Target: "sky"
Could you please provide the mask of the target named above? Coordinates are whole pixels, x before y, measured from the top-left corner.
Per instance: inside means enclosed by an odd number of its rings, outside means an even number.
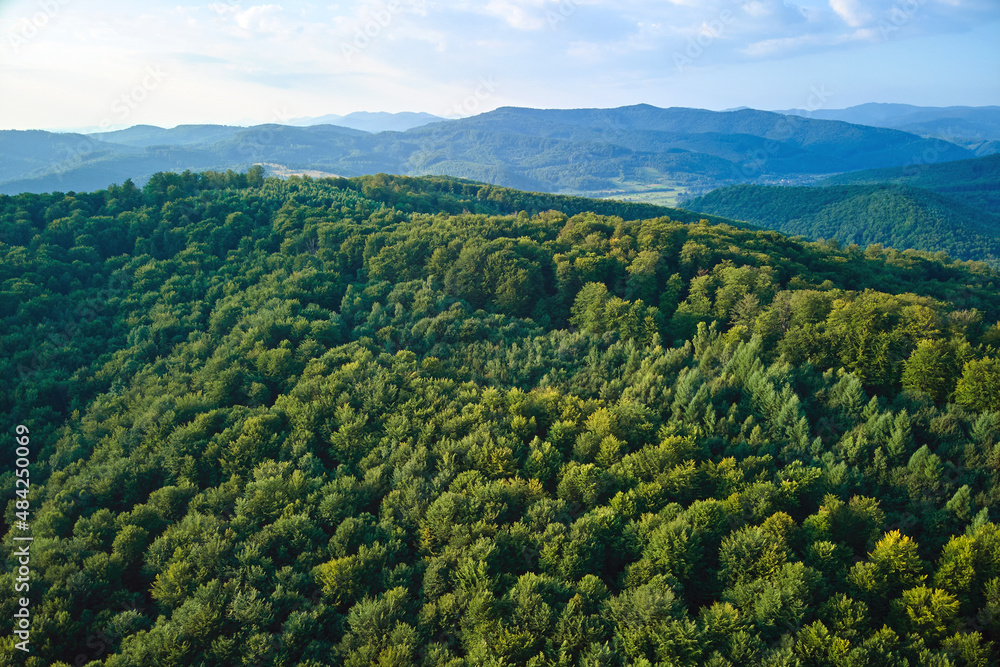
[[[420,111],[446,117],[468,116],[504,106],[546,108],[613,107],[642,103],[665,107],[789,109],[842,108],[868,102],[895,102],[929,106],[1000,105],[1000,0],[363,0],[356,2],[300,2],[295,0],[194,2],[187,0],[0,0],[0,129],[120,128],[144,123],[168,127],[189,123],[254,124],[360,111]]]

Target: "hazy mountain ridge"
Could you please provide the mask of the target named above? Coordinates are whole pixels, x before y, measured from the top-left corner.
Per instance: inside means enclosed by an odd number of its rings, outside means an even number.
[[[0,184],[20,178],[28,178],[42,173],[54,171],[54,167],[65,165],[80,158],[79,147],[86,146],[89,155],[96,157],[111,153],[132,153],[136,151],[131,147],[104,142],[81,134],[57,134],[36,130],[29,131],[0,131]]]
[[[898,162],[900,154],[930,148],[926,140],[900,131],[805,118],[792,120],[778,113],[750,109],[724,112],[685,108],[660,109],[647,104],[615,109],[542,110],[507,107],[471,118],[454,121],[451,126],[486,128],[507,133],[586,140],[625,145],[635,150],[646,149],[651,142],[657,150],[682,147],[685,142],[700,141],[701,151],[723,157],[729,152],[727,137],[735,135],[759,138],[764,141],[741,156],[743,162],[760,162],[757,152],[767,141],[794,146],[807,153],[819,153],[836,161],[824,169],[826,173],[855,169],[859,163]],[[941,146],[938,162],[973,156],[957,146]],[[764,152],[768,162],[781,147]],[[776,170],[796,173],[801,170],[781,167]],[[435,128],[424,128],[416,132],[433,132]]]
[[[922,107],[904,104],[869,103],[843,109],[806,111],[799,109],[786,110],[779,113],[803,116],[815,119],[836,120],[865,125],[896,129],[927,137],[938,137],[959,144],[976,151],[978,155],[995,153],[998,149],[996,142],[1000,141],[1000,106],[975,107],[961,106],[939,107]]]
[[[276,164],[289,169],[311,169],[351,176],[373,173],[438,174],[489,180],[493,184],[576,194],[624,195],[650,189],[704,192],[722,185],[742,182],[801,183],[844,171],[902,165],[933,150],[935,162],[974,157],[964,148],[894,130],[813,119],[795,119],[772,112],[749,110],[724,112],[640,105],[615,109],[544,110],[507,107],[469,118],[425,125],[402,132],[371,133],[332,125],[301,127],[268,124],[249,128],[218,126],[182,126],[169,130],[144,126],[86,137],[45,133],[36,135],[32,161],[15,163],[0,180],[0,193],[50,190],[55,176],[62,191],[92,189],[96,184],[79,169],[93,163],[113,183],[131,178],[139,185],[159,170],[244,169],[255,163]],[[134,156],[149,155],[148,165]],[[0,147],[8,134],[0,132]]]
[[[295,126],[336,125],[372,133],[387,131],[404,131],[429,124],[449,120],[443,117],[421,112],[401,112],[397,113],[381,112],[354,112],[344,116],[329,114],[318,117],[308,117],[292,119],[287,124]]]
[[[238,126],[212,125],[182,125],[169,129],[146,125],[140,125],[122,130],[86,135],[102,141],[119,144],[144,148],[152,146],[163,145],[181,146],[200,145],[232,137],[245,129]]]

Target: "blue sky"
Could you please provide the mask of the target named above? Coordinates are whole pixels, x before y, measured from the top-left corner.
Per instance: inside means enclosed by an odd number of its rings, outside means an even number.
[[[553,108],[618,106],[637,103],[721,109],[744,106],[768,109],[816,107],[841,108],[866,102],[899,102],[931,106],[1000,104],[1000,2],[996,0],[523,0],[365,0],[358,2],[236,1],[203,2],[148,0],[0,0],[0,129],[115,127],[148,124],[283,122],[293,118],[356,111],[423,111],[443,116],[470,115],[506,105]]]

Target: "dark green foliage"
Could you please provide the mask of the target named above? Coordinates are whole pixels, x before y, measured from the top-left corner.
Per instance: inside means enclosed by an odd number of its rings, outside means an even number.
[[[983,264],[952,262],[918,252],[833,247],[634,205],[531,194],[443,178],[263,179],[259,170],[244,174],[167,174],[94,193],[0,197],[3,430],[25,423],[31,429],[32,654],[23,664],[158,665],[493,665],[994,664],[1000,633],[1000,482],[999,275]],[[0,475],[8,533],[16,531],[16,480],[10,467]],[[17,560],[8,534],[0,583],[12,590]],[[0,597],[0,611],[11,619],[16,601]]]
[[[685,207],[695,211],[746,221],[759,226],[814,239],[831,239],[843,244],[856,244],[863,248],[874,244],[904,250],[942,251],[955,258],[1000,262],[1000,207],[975,207],[952,197],[951,191],[940,194],[908,185],[890,184],[866,184],[862,185],[832,185],[828,187],[789,187],[742,185],[725,187],[684,203]]]
[[[934,191],[970,206],[991,213],[1000,214],[1000,153],[979,158],[934,164],[912,164],[902,167],[851,172],[825,179],[821,184],[832,185],[889,183]]]

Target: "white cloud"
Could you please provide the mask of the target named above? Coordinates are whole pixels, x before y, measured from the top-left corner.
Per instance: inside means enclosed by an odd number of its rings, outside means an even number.
[[[522,0],[490,0],[487,4],[485,9],[486,13],[502,18],[510,26],[519,30],[538,30],[546,25],[544,13],[539,11],[542,3]]]
[[[744,3],[741,8],[748,15],[754,18],[761,18],[770,14],[771,10],[766,4],[758,0],[754,0],[749,2]]]
[[[253,6],[233,14],[229,32],[235,36],[246,38],[276,37],[287,36],[295,32],[297,25],[296,21],[287,16],[282,6],[274,4]]]
[[[858,0],[830,0],[830,6],[837,15],[841,17],[849,27],[857,28],[867,24],[871,21],[872,15],[861,4]]]
[[[748,56],[758,58],[765,58],[785,55],[807,49],[814,49],[818,47],[831,47],[856,42],[872,41],[879,33],[870,29],[860,29],[851,33],[841,34],[811,34],[789,37],[764,40],[749,44],[741,51]]]

